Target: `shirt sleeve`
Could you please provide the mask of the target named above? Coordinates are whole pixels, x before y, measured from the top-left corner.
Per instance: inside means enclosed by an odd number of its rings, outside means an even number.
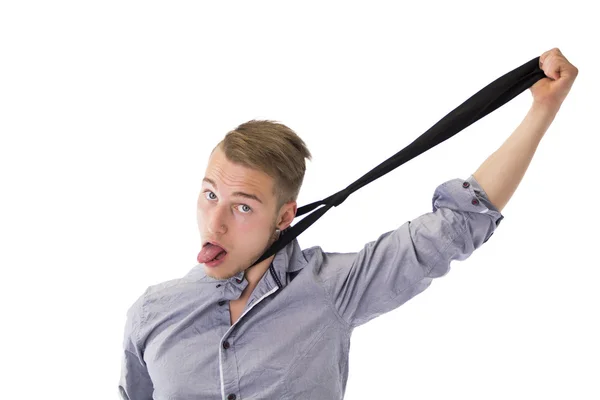
[[[466,180],[454,179],[443,183],[435,189],[432,200],[432,211],[405,223],[395,230],[384,233],[375,240],[366,244],[359,252],[349,253],[321,252],[322,261],[319,273],[321,281],[338,315],[351,328],[358,326],[384,313],[391,311],[426,289],[434,278],[443,276],[449,271],[451,260],[464,260],[491,237],[504,217],[489,199],[474,177],[470,175]]]
[[[121,362],[121,373],[118,387],[121,400],[153,400],[153,385],[143,358],[143,352],[137,338],[140,328],[140,324],[142,320],[143,304],[145,293],[139,297],[133,305],[128,309],[124,332],[123,351]]]

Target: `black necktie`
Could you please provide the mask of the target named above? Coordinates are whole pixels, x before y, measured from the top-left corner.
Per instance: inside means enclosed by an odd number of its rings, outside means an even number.
[[[424,152],[436,146],[495,110],[535,84],[539,80],[545,77],[545,73],[539,66],[539,56],[500,77],[482,89],[444,117],[427,131],[403,149],[342,190],[322,200],[301,207],[297,209],[296,217],[303,215],[321,205],[325,206],[308,215],[295,225],[289,227],[282,231],[279,237],[253,265],[263,261],[283,248],[310,226],[332,207],[337,206],[343,202],[350,194]]]

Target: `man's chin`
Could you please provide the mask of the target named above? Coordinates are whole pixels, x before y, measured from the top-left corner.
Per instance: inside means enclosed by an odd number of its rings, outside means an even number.
[[[228,279],[236,275],[237,274],[225,273],[222,271],[216,271],[217,268],[213,268],[205,266],[204,265],[205,274],[215,279],[223,280],[224,279]]]

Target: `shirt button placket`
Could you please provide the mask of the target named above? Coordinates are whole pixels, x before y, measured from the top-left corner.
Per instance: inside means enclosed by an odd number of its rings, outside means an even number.
[[[234,393],[230,393],[227,398],[229,400],[234,400],[236,399],[236,395]],[[224,349],[228,349],[230,348],[230,344],[229,341],[225,341],[222,346],[223,346]]]

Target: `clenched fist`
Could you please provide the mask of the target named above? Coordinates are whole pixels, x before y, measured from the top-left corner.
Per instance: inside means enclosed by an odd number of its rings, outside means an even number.
[[[547,77],[539,80],[530,88],[535,104],[541,105],[557,111],[569,92],[578,74],[578,69],[568,61],[557,47],[543,53],[540,57],[540,67],[544,72]]]

